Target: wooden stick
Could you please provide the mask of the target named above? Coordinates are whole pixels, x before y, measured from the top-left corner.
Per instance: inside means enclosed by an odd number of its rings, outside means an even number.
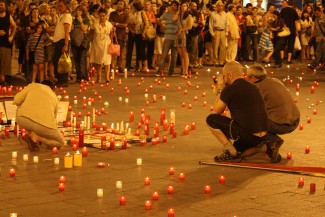
[[[214,162],[216,163],[211,163],[203,161],[199,161],[199,165],[204,165],[221,166],[239,168],[252,169],[259,170],[272,171],[276,172],[287,173],[303,175],[317,177],[325,177],[325,174],[321,173],[312,172],[304,171],[290,170],[286,169],[272,168],[259,167],[255,166],[251,166],[235,164],[228,164],[220,163]]]

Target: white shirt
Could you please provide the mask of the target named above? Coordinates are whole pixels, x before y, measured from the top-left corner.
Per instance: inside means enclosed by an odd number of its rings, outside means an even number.
[[[72,21],[72,17],[70,13],[65,13],[60,15],[59,14],[59,19],[55,28],[53,40],[53,42],[58,42],[60,40],[65,38],[64,24],[70,24],[69,31],[69,32],[71,31]]]
[[[226,12],[222,11],[219,14],[217,11],[213,11],[210,16],[209,25],[209,30],[211,35],[214,36],[214,28],[220,29],[221,30],[225,30],[227,36],[228,33],[227,18]]]

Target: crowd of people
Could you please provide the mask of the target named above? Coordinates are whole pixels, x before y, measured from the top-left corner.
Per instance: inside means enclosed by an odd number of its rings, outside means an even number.
[[[24,73],[28,83],[49,78],[61,85],[65,85],[71,77],[68,73],[58,72],[58,63],[63,52],[72,57],[76,74],[76,82],[89,79],[89,69],[94,68],[97,82],[109,82],[111,69],[122,71],[126,69],[147,72],[151,69],[156,71],[156,77],[164,74],[165,67],[168,67],[168,74],[175,77],[175,66],[180,66],[180,76],[186,77],[192,72],[193,68],[199,68],[205,65],[224,66],[226,62],[236,61],[258,61],[269,63],[274,60],[274,67],[282,67],[283,62],[290,64],[295,53],[295,49],[300,50],[301,62],[310,62],[308,66],[314,70],[323,69],[325,60],[324,48],[325,44],[325,17],[322,3],[318,2],[314,5],[305,3],[302,10],[296,9],[293,0],[284,0],[280,12],[272,3],[268,3],[266,10],[262,6],[263,0],[257,0],[256,6],[249,3],[243,8],[240,1],[232,0],[225,2],[219,0],[205,4],[202,0],[192,1],[173,1],[167,2],[132,0],[127,3],[123,0],[112,1],[108,0],[101,1],[73,0],[69,3],[65,0],[33,1],[28,0],[24,1],[19,0],[14,3],[0,0],[0,21],[1,25],[0,38],[0,69],[0,83],[5,83],[5,75],[10,75],[11,67],[9,63],[12,51],[19,49],[18,63],[19,67],[17,74]],[[112,44],[119,44],[120,48],[118,54],[112,52]],[[132,61],[134,44],[135,48],[136,63]]]

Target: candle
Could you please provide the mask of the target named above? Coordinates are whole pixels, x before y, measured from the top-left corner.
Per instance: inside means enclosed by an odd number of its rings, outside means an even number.
[[[23,154],[23,161],[27,162],[28,160],[28,154]]]
[[[176,138],[177,136],[177,132],[173,132],[173,138]]]
[[[219,175],[219,183],[224,183],[225,181],[225,177],[221,175],[220,177]]]
[[[168,211],[168,217],[174,217],[174,213],[175,213],[173,208],[169,208]]]
[[[39,159],[38,156],[33,156],[33,161],[34,163],[38,163]]]
[[[144,181],[145,186],[146,185],[150,185],[150,178],[148,177],[146,177]]]
[[[17,217],[18,216],[17,213],[10,213],[10,217]]]
[[[137,162],[136,160],[138,166],[142,165],[142,158],[137,158]]]
[[[59,183],[65,183],[66,181],[66,177],[64,176],[60,176],[59,179]]]
[[[12,168],[12,169],[9,170],[9,173],[10,177],[14,177],[16,174],[16,170]]]
[[[315,193],[316,189],[316,183],[310,183],[310,193]]]
[[[84,129],[80,129],[79,132],[79,147],[83,147],[84,145]]]
[[[188,107],[190,109],[192,109],[192,104],[189,104]]]
[[[292,153],[288,152],[287,154],[287,158],[288,160],[292,159]]]
[[[102,198],[103,196],[103,189],[99,188],[98,190],[97,188],[97,197]]]
[[[150,210],[152,206],[152,205],[151,201],[147,200],[146,202],[145,200],[145,208],[146,210]]]
[[[65,186],[64,183],[60,183],[59,186],[59,191],[64,191],[65,190]]]
[[[303,130],[304,127],[303,124],[300,124],[299,126],[299,130]]]
[[[12,157],[13,159],[17,159],[17,152],[15,151],[13,152],[12,153]]]
[[[186,103],[184,102],[182,102],[182,107],[185,107],[186,105]]]
[[[311,86],[311,94],[314,94],[315,92],[315,87],[313,86]]]
[[[313,115],[316,115],[317,113],[317,109],[314,109],[313,111]]]
[[[301,176],[298,180],[298,187],[303,187],[304,185],[304,178],[302,177]]]
[[[124,196],[120,196],[120,205],[125,205],[126,203],[126,197]]]
[[[167,191],[168,194],[173,194],[174,192],[174,187],[170,185],[169,184]]]
[[[10,134],[9,129],[10,128],[5,128],[5,136],[8,137],[9,137]],[[6,120],[6,122],[7,122],[7,121]],[[5,123],[5,122],[4,121],[4,123]]]
[[[175,120],[176,116],[175,113],[175,109],[171,109],[170,112],[170,123],[171,123],[175,124]]]
[[[163,136],[163,140],[162,138],[163,143],[167,142],[167,136]]]
[[[311,123],[311,118],[309,116],[307,119],[307,123]]]
[[[152,197],[153,200],[158,200],[159,198],[159,196],[158,192],[153,192]]]
[[[59,165],[59,158],[54,158],[54,165]]]
[[[175,126],[174,123],[171,123],[170,126],[170,134],[172,134],[176,131],[173,130],[175,130]]]
[[[122,189],[122,181],[116,181],[116,188],[118,189]]]
[[[125,137],[123,137],[122,142],[122,149],[126,149],[127,147],[127,138]]]
[[[98,162],[97,165],[98,168],[104,168],[105,167],[105,163],[103,162]]]
[[[184,181],[185,179],[185,174],[184,173],[180,173],[179,176],[180,181]]]
[[[116,138],[112,137],[110,139],[110,150],[115,150],[115,139]]]
[[[72,161],[73,161],[72,157],[69,152],[65,155],[64,160],[64,168],[72,168]]]
[[[309,153],[311,148],[309,147],[311,146],[306,146],[305,149],[305,154],[308,154]]]
[[[73,157],[74,165],[75,166],[82,166],[82,153],[81,155],[79,151],[76,151],[76,154],[75,152]]]
[[[210,111],[214,111],[214,107],[212,105],[210,108]]]
[[[300,84],[298,82],[296,85],[296,91],[299,91],[300,89]]]
[[[154,137],[159,137],[159,126],[157,122],[154,124]]]
[[[53,147],[52,149],[52,153],[55,154],[59,153],[58,152],[58,151],[57,147]]]
[[[134,121],[134,112],[132,110],[129,115],[129,121],[132,122]]]
[[[184,135],[188,135],[189,133],[189,129],[188,125],[185,125],[184,130]]]
[[[145,135],[147,135],[148,137],[149,133],[149,120],[146,120],[145,122],[145,126],[144,131]]]
[[[211,192],[211,187],[208,185],[207,184],[204,188],[205,195],[206,194],[210,194]]]
[[[78,147],[78,145],[77,144],[73,144],[72,147],[73,151],[77,151]]]

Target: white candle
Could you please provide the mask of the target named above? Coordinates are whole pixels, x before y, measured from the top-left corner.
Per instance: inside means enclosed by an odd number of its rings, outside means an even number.
[[[17,213],[10,213],[10,217],[17,217],[18,216]]]
[[[121,102],[123,100],[122,97],[119,97],[119,101]]]
[[[28,154],[23,154],[23,161],[26,161],[24,162],[28,161]]]
[[[97,197],[101,198],[102,196],[103,198],[103,189],[99,188],[98,190],[97,188]]]
[[[12,158],[15,159],[17,158],[17,152],[15,151],[13,152],[12,153]]]
[[[75,106],[76,105],[78,104],[78,100],[75,100],[73,101]]]
[[[165,95],[161,98],[165,101],[166,100],[166,96]]]
[[[59,158],[54,158],[54,165],[59,165]]]
[[[76,128],[76,117],[73,117],[73,127]]]
[[[118,189],[122,189],[122,181],[116,181],[116,188]]]
[[[90,106],[91,105],[91,101],[88,101],[88,103],[86,103]]]
[[[125,98],[125,103],[128,103],[129,101],[129,99],[127,98]]]
[[[127,134],[127,135],[131,135],[131,128],[129,128]]]
[[[137,164],[138,166],[142,165],[142,158],[137,158]]]
[[[15,126],[15,122],[16,124],[15,119],[16,118],[12,118],[11,121],[11,126]]]
[[[116,123],[116,131],[119,131],[120,130],[119,123]]]
[[[124,123],[125,122],[121,121],[120,129],[120,133],[124,133]]]
[[[90,127],[90,116],[87,116],[87,128],[89,131]]]
[[[170,123],[174,123],[175,125],[175,109],[171,109],[170,112]]]
[[[33,156],[33,161],[34,163],[38,163],[39,159],[38,156]]]
[[[144,94],[145,99],[148,99],[148,94],[146,94],[148,93]]]
[[[125,67],[124,72],[124,78],[127,78],[127,69]]]
[[[84,128],[87,128],[87,116],[84,116]]]
[[[5,125],[7,123],[7,119],[8,118],[4,117],[3,116],[2,121]]]

